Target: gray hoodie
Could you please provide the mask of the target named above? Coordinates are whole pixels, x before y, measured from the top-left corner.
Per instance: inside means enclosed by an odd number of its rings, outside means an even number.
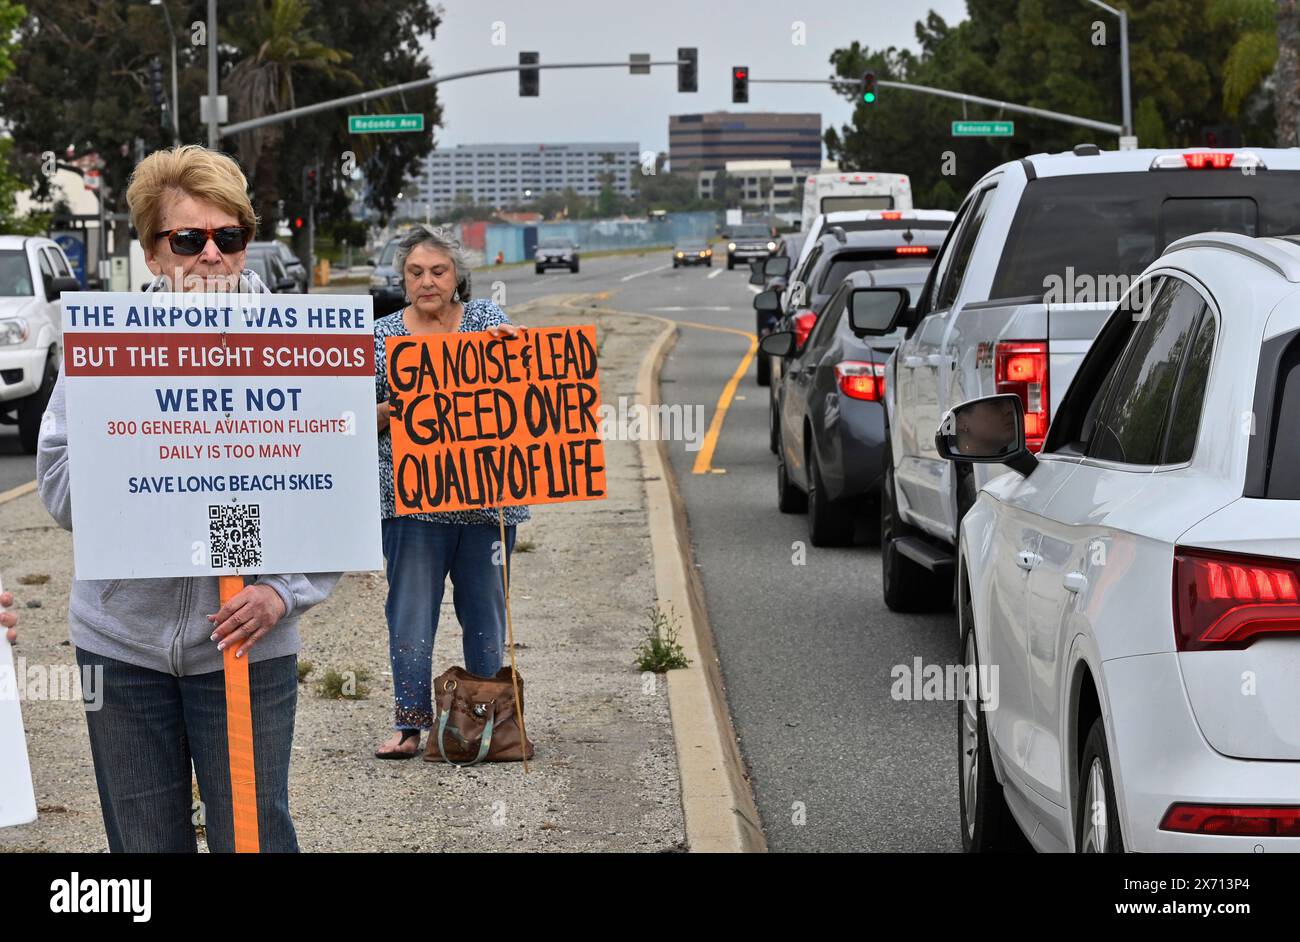
[[[116,580],[73,580],[69,604],[70,639],[77,648],[179,677],[223,670],[223,654],[210,638],[214,626],[206,618],[220,609],[218,578],[214,577]],[[64,530],[74,528],[67,446],[65,382],[62,367],[42,424],[38,443],[37,466],[38,491],[48,511]],[[300,614],[327,597],[342,573],[263,575],[244,580],[273,587],[285,605],[285,616],[247,652],[251,663],[296,653],[300,646],[298,623]],[[243,276],[255,291],[270,292],[254,272],[245,269]],[[157,281],[148,290],[159,288]]]

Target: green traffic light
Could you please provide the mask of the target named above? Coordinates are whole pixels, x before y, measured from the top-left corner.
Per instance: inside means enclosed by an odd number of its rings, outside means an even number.
[[[874,103],[876,100],[876,94],[873,92],[867,92],[863,94],[863,99],[865,103]]]

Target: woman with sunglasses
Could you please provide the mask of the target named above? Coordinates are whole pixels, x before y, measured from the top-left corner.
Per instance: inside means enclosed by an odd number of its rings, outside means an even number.
[[[234,850],[222,651],[230,646],[249,661],[259,846],[263,852],[298,850],[288,804],[288,775],[297,693],[298,621],[303,612],[327,597],[341,573],[250,576],[241,592],[222,606],[216,576],[97,581],[74,579],[69,604],[70,635],[79,666],[102,670],[100,709],[86,711],[92,757],[109,848],[113,852],[195,852],[195,823],[204,822],[211,851]],[[259,278],[244,267],[245,249],[257,225],[244,176],[231,157],[193,145],[153,153],[135,168],[127,193],[128,207],[148,265],[156,277],[148,289],[190,292],[269,291]],[[38,489],[47,509],[62,527],[72,530],[64,378],[61,372],[42,423],[37,462]],[[202,805],[193,807],[192,777],[197,777]]]

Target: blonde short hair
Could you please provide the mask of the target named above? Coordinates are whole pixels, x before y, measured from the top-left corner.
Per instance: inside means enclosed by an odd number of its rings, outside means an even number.
[[[164,197],[171,191],[178,191],[196,200],[207,202],[229,213],[250,230],[250,241],[258,221],[247,192],[247,180],[236,162],[230,156],[192,144],[155,151],[137,165],[131,176],[126,196],[132,223],[143,246],[151,252],[160,230]]]

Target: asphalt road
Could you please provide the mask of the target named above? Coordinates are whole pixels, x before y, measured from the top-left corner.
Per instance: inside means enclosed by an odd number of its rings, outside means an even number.
[[[0,492],[6,491],[12,488],[31,481],[35,479],[35,456],[25,454],[20,446],[16,426],[0,426]]]
[[[891,696],[894,666],[947,665],[956,661],[958,648],[954,616],[899,616],[887,611],[880,596],[879,552],[865,543],[850,548],[818,549],[808,544],[806,515],[784,515],[776,510],[775,459],[767,447],[767,389],[756,385],[752,362],[727,412],[709,473],[692,473],[699,452],[674,441],[669,450],[686,504],[695,556],[701,574],[735,724],[750,771],[768,844],[773,851],[955,851],[960,849],[956,773],[956,704],[951,700],[901,700]],[[675,319],[685,325],[662,374],[662,400],[689,408],[702,405],[706,424],[712,419],[720,394],[748,349],[746,337],[715,329],[754,330],[747,269],[662,269],[648,256],[631,272],[614,265],[598,289],[611,291],[610,306]],[[604,274],[603,266],[584,264],[584,273]]]

